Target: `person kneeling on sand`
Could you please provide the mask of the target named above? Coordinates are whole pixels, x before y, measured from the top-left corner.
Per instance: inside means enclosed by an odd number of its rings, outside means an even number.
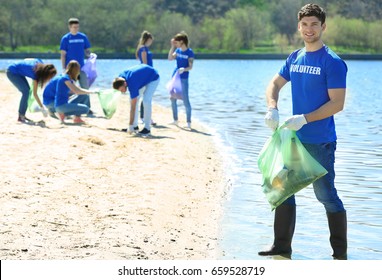
[[[43,99],[43,104],[48,111],[48,113],[51,117],[56,118],[57,118],[55,109],[54,104],[56,93],[57,85],[58,81],[62,78],[62,75],[57,75],[54,77],[49,81],[44,89],[42,97]]]
[[[129,133],[139,132],[138,123],[139,100],[143,97],[144,113],[144,129],[138,133],[145,135],[150,135],[152,108],[152,101],[153,95],[159,83],[160,79],[158,72],[151,66],[144,64],[140,64],[129,68],[113,80],[113,88],[124,93],[129,90],[131,101],[130,111],[129,130],[128,128]]]
[[[80,65],[77,61],[72,60],[67,64],[66,70],[64,74],[58,78],[57,83],[54,101],[54,108],[61,122],[64,122],[65,117],[71,115],[75,115],[73,122],[79,124],[85,123],[80,117],[80,115],[89,113],[89,107],[83,103],[84,99],[88,98],[88,94],[94,93],[94,92],[78,87],[75,83],[76,79],[77,80],[81,70]],[[69,92],[76,94],[69,98]]]

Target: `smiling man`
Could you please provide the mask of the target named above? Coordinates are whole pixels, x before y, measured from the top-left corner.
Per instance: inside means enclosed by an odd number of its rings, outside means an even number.
[[[334,115],[342,110],[344,106],[346,87],[347,66],[344,61],[322,42],[321,37],[326,28],[326,13],[321,7],[315,4],[307,4],[301,8],[298,14],[298,29],[306,47],[297,50],[290,54],[283,66],[270,82],[266,90],[266,96],[268,111],[265,117],[265,123],[273,130],[277,129],[279,125],[278,102],[280,90],[287,82],[291,82],[293,116],[289,117],[282,126],[295,131],[297,135],[308,151],[328,172],[327,174],[313,183],[314,193],[318,201],[322,203],[326,211],[330,232],[330,241],[333,251],[333,259],[347,259],[347,223],[346,212],[342,202],[337,193],[334,183],[335,174],[334,167],[336,144],[337,139],[334,120]],[[261,256],[276,255],[289,255],[293,252],[291,245],[295,227],[296,213],[295,195],[289,198],[275,210],[274,227],[274,244],[269,250],[258,252]]]

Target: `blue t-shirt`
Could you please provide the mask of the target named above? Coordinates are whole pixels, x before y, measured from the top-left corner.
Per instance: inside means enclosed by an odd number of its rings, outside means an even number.
[[[58,82],[62,77],[61,75],[57,75],[50,80],[46,86],[43,92],[43,103],[44,105],[48,105],[54,102],[55,100],[56,92],[57,88],[57,84]]]
[[[146,64],[139,64],[127,69],[118,76],[124,78],[127,84],[128,90],[129,90],[131,99],[133,99],[139,96],[139,90],[151,82],[159,79],[159,75],[157,71],[152,67]]]
[[[79,32],[75,35],[68,33],[66,34],[62,37],[60,45],[60,50],[62,50],[66,51],[65,66],[72,60],[75,60],[80,64],[81,68],[84,64],[85,52],[85,50],[91,47],[90,43],[87,37],[84,33]]]
[[[194,53],[192,49],[190,48],[184,51],[183,52],[181,48],[177,48],[175,51],[176,55],[177,67],[174,72],[173,74],[180,68],[185,68],[189,67],[189,58],[194,58]],[[189,71],[185,71],[180,75],[181,79],[188,79],[189,75]]]
[[[64,74],[58,79],[56,89],[55,101],[54,106],[57,107],[61,105],[67,104],[69,99],[69,94],[70,90],[68,86],[64,83],[67,81],[73,82],[68,75],[69,74]]]
[[[314,111],[329,101],[328,89],[342,88],[346,88],[346,83],[347,67],[344,61],[338,56],[327,46],[324,46],[320,49],[313,52],[306,52],[305,48],[297,50],[290,54],[279,73],[285,79],[291,82],[292,99],[293,107],[293,114],[306,114]],[[335,128],[334,117],[332,116],[322,120],[311,122],[305,125],[296,132],[302,143],[326,143],[336,141],[337,138]]]
[[[143,63],[142,58],[142,52],[146,52],[147,61],[147,65],[152,66],[153,66],[153,64],[152,53],[147,46],[142,46],[138,51],[138,57],[141,63]]]
[[[28,77],[34,80],[38,80],[34,69],[37,63],[42,63],[44,62],[40,59],[28,59],[22,61],[11,64],[8,68],[8,69],[11,73],[16,74],[23,76]]]

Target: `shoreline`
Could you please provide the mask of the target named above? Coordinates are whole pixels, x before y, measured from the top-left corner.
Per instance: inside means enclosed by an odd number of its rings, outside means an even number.
[[[275,53],[253,54],[227,53],[223,54],[217,53],[195,53],[196,59],[206,59],[204,60],[212,59],[225,60],[223,59],[232,60],[284,60],[288,57],[289,53]],[[0,59],[23,59],[27,57],[38,57],[42,59],[60,59],[60,53],[8,53],[0,52]],[[375,60],[377,61],[382,60],[382,54],[339,54],[340,57],[345,60],[366,60],[371,61]],[[135,54],[131,53],[97,53],[97,59],[136,59]],[[154,53],[156,59],[167,59],[167,54],[158,53]]]
[[[0,258],[20,260],[77,259],[110,260],[126,259],[131,260],[143,259],[160,260],[187,260],[218,259],[223,254],[218,246],[222,213],[228,185],[223,166],[223,160],[213,139],[214,135],[201,123],[193,121],[193,131],[181,127],[170,125],[171,109],[153,105],[153,119],[159,124],[152,128],[152,138],[132,136],[119,130],[127,125],[128,97],[122,95],[117,111],[111,119],[104,119],[96,94],[91,96],[92,108],[97,113],[95,118],[83,118],[88,124],[83,126],[73,125],[69,119],[67,126],[52,118],[45,118],[45,127],[17,124],[17,111],[20,94],[8,80],[4,73],[0,73],[1,102],[0,115],[3,120],[0,126],[2,152],[0,167],[1,172],[0,203],[4,214],[0,217],[2,245],[0,249]],[[33,120],[42,119],[41,113],[26,113]]]

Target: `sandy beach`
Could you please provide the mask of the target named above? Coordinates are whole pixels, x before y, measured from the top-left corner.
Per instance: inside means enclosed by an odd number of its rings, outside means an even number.
[[[0,73],[0,119],[0,144],[1,148],[0,173],[0,203],[2,214],[0,220],[0,259],[37,260],[53,259],[57,260],[80,259],[107,260],[138,259],[165,260],[217,259],[221,253],[218,248],[219,225],[227,184],[224,176],[222,158],[214,144],[212,133],[199,123],[194,122],[192,131],[183,128],[185,115],[180,113],[180,126],[169,125],[172,120],[170,108],[154,106],[153,118],[158,125],[152,128],[152,137],[146,138],[128,134],[120,130],[127,127],[127,121],[129,101],[126,95],[121,96],[117,111],[111,119],[105,119],[96,94],[91,96],[92,108],[97,115],[91,118],[83,117],[87,125],[73,125],[70,119],[66,125],[53,118],[43,118],[41,113],[27,113],[27,117],[36,120],[44,120],[45,125],[35,126],[17,123],[17,111],[21,95],[9,81],[4,73]]]

